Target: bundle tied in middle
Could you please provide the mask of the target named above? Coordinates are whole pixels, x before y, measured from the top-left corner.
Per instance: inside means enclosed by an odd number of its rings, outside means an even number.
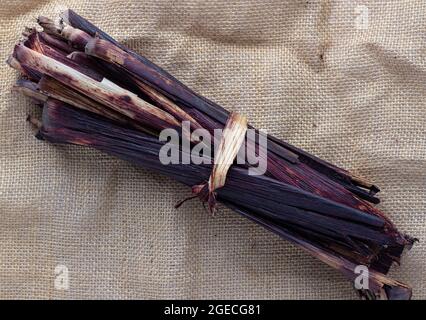
[[[342,273],[352,282],[357,277],[356,266],[363,265],[369,268],[368,285],[357,290],[366,298],[411,298],[411,288],[386,276],[393,262],[398,263],[405,248],[410,248],[415,239],[401,233],[385,215],[373,205],[379,202],[376,194],[379,190],[375,185],[268,134],[266,152],[259,152],[259,132],[246,123],[245,117],[231,113],[215,103],[197,94],[158,66],[124,46],[71,10],[67,10],[58,24],[43,16],[38,20],[44,31],[25,29],[25,39],[15,47],[8,63],[22,74],[14,89],[33,98],[43,108],[42,119],[30,119],[38,128],[38,137],[53,143],[68,143],[88,146],[150,169],[170,177],[192,188],[194,194],[207,203],[213,212],[217,201],[286,239]],[[158,139],[163,129],[175,129],[182,138],[202,128],[211,134],[218,129],[225,129],[213,164],[162,164],[158,156],[165,142]],[[248,150],[255,153],[261,161],[268,163],[264,175],[249,175],[250,164],[232,162],[244,141]],[[190,122],[189,133],[182,129],[180,124],[185,121]],[[181,148],[177,151],[181,157],[187,156],[187,150]],[[247,130],[254,130],[253,136],[248,134]],[[191,145],[197,142],[190,138]]]

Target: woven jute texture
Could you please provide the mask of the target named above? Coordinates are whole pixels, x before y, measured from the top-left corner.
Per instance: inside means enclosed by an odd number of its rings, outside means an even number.
[[[317,1],[218,1],[29,1],[6,1],[0,4],[0,57],[4,61],[19,37],[24,26],[33,26],[38,15],[55,16],[67,6],[73,9],[127,45],[151,59],[197,91],[229,109],[245,113],[252,124],[370,180],[382,187],[380,208],[386,212],[401,230],[421,239],[392,273],[394,277],[413,286],[414,298],[426,298],[426,249],[425,245],[426,173],[426,6],[425,0]],[[356,295],[351,286],[341,275],[274,235],[232,212],[221,207],[216,217],[210,217],[198,201],[188,202],[177,211],[173,205],[190,194],[189,190],[171,180],[92,150],[74,146],[55,146],[34,139],[33,132],[25,119],[29,112],[38,112],[29,100],[10,91],[18,73],[0,63],[0,298],[226,298],[355,299]]]

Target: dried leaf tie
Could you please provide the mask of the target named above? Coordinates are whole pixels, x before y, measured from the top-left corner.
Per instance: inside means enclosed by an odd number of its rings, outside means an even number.
[[[245,139],[247,128],[247,118],[243,115],[236,113],[231,113],[226,123],[220,142],[218,149],[215,154],[213,168],[208,181],[204,183],[192,186],[192,190],[193,196],[186,198],[178,203],[175,207],[177,208],[181,206],[185,201],[193,199],[197,197],[203,202],[208,204],[208,208],[211,214],[215,213],[217,204],[215,191],[225,185],[227,173],[238,153]]]

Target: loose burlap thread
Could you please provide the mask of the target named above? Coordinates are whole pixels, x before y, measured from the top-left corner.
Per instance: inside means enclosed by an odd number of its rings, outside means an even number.
[[[33,26],[38,15],[55,16],[67,5],[127,45],[151,59],[197,91],[231,110],[246,114],[252,124],[370,180],[382,188],[380,206],[401,230],[421,239],[391,275],[412,285],[415,299],[426,298],[425,270],[426,262],[425,234],[426,182],[426,5],[425,1],[373,1],[145,1],[5,1],[0,7],[1,59],[6,59],[24,26]],[[172,205],[187,195],[188,189],[171,180],[92,150],[74,146],[56,146],[35,140],[31,128],[25,121],[27,113],[39,112],[28,99],[9,91],[18,73],[1,63],[0,137],[0,298],[238,298],[351,299],[356,297],[349,283],[338,273],[260,227],[219,206],[217,215],[211,218],[197,201],[188,202],[176,211]],[[68,286],[58,286],[57,280],[66,270]]]

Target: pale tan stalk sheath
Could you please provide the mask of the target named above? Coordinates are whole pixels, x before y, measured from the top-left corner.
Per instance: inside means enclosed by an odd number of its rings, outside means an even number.
[[[191,128],[196,129],[203,128],[202,125],[191,116],[178,106],[171,100],[150,86],[141,81],[135,77],[132,77],[134,81],[141,90],[144,93],[164,109],[175,117],[182,121],[190,121],[191,125]]]
[[[105,79],[101,82],[95,80],[53,59],[43,55],[20,44],[15,47],[15,53],[19,62],[28,66],[42,73],[50,76],[66,85],[99,102],[127,116],[148,126],[159,130],[172,127],[172,128],[179,127],[179,122],[172,116],[166,112],[144,101],[131,92],[116,85]]]
[[[75,107],[81,109],[95,113],[125,125],[128,125],[139,130],[151,134],[155,134],[151,130],[139,125],[133,120],[114,110],[106,107],[98,102],[80,93],[73,90],[56,80],[45,75],[38,83],[38,87],[42,93],[49,97],[59,100]]]
[[[11,54],[6,61],[7,64],[12,68],[22,73],[20,74],[25,74],[25,69],[24,71],[21,65],[16,58],[14,58]]]

